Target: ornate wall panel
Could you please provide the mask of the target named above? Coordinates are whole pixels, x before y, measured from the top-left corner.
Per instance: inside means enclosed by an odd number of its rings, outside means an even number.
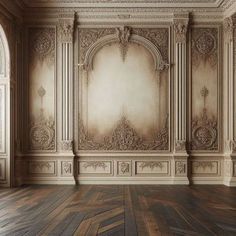
[[[56,175],[56,162],[54,161],[29,161],[28,164],[28,173],[31,175],[43,175],[43,176],[47,175],[52,176]]]
[[[108,151],[150,151],[169,150],[169,95],[168,58],[168,29],[163,28],[157,29],[145,29],[122,27],[123,28],[93,29],[79,29],[79,64],[81,65],[79,75],[80,86],[78,128],[79,129],[78,150]]]
[[[79,161],[78,166],[79,171],[77,172],[81,175],[86,174],[105,175],[112,175],[113,173],[113,162],[111,161],[91,161],[87,160],[89,161]]]
[[[4,103],[5,99],[5,87],[6,86],[2,85],[0,87],[0,153],[3,152],[5,152],[5,141],[4,143],[5,137],[5,131],[4,133],[5,127],[5,101]]]
[[[4,159],[0,158],[0,181],[5,181],[6,179],[6,159]]]
[[[135,164],[135,174],[138,175],[143,175],[141,174],[150,175],[161,175],[163,176],[170,175],[170,163],[167,161],[136,161]]]
[[[29,150],[33,151],[37,151],[41,150],[46,151],[51,151],[55,149],[55,116],[54,112],[55,108],[54,99],[55,94],[54,90],[55,81],[54,83],[55,71],[55,28],[29,28],[28,33],[29,50],[28,51],[28,64],[29,86]]]
[[[191,44],[191,75],[192,101],[191,140],[191,149],[195,151],[215,151],[219,150],[219,139],[220,135],[219,124],[219,108],[220,104],[219,95],[219,75],[218,71],[219,45],[218,28],[196,28],[191,29],[191,35],[192,39]]]
[[[196,161],[192,161],[192,173],[193,175],[204,176],[211,176],[211,175],[215,176],[219,176],[220,174],[220,162],[218,161],[202,160],[203,161],[198,160]]]

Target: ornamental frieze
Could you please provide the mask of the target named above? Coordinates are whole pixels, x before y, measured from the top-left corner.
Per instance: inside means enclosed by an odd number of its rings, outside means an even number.
[[[209,62],[212,67],[218,66],[217,65],[218,57],[217,53],[218,43],[217,36],[218,38],[218,32],[216,28],[196,28],[192,30],[192,65],[196,67],[200,64],[201,61],[205,62]]]
[[[169,143],[168,126],[168,115],[166,119],[165,126],[158,132],[157,130],[153,140],[148,142],[145,138],[141,137],[133,127],[129,120],[124,116],[118,121],[118,122],[114,128],[110,135],[103,137],[103,140],[99,142],[94,140],[88,133],[85,128],[81,119],[79,125],[79,150],[117,150],[121,151],[138,150],[168,150]]]

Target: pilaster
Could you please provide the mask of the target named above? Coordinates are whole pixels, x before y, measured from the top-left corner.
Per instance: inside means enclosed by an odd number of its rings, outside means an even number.
[[[73,180],[74,172],[73,168],[74,166],[73,138],[73,109],[74,111],[73,102],[73,88],[74,84],[73,73],[73,52],[74,16],[71,16],[71,18],[60,18],[58,22],[58,29],[57,27],[58,35],[58,92],[58,109],[60,113],[58,129],[59,136],[58,143],[58,150],[62,157],[61,164],[62,174],[61,172],[62,177]],[[65,174],[63,170],[66,170]],[[69,166],[69,168],[66,167]]]
[[[173,22],[174,38],[175,60],[175,122],[174,157],[174,173],[173,175],[175,179],[179,179],[178,182],[182,183],[187,184],[189,183],[187,175],[187,162],[188,156],[186,148],[186,113],[187,103],[186,105],[187,91],[186,81],[187,69],[187,63],[186,59],[187,55],[187,35],[189,18],[189,14],[175,14]]]
[[[236,186],[236,175],[235,171],[236,165],[236,134],[234,125],[235,113],[235,86],[234,63],[234,52],[235,42],[234,37],[235,19],[232,17],[225,18],[223,23],[224,43],[224,103],[224,151],[225,155],[224,162],[224,184],[228,186]]]

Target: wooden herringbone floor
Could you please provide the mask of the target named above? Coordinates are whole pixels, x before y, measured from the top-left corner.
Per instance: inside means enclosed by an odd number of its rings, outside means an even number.
[[[236,235],[236,188],[230,188],[222,186],[112,186],[26,186],[21,188],[9,189],[0,189],[0,235],[63,235],[67,236],[72,235],[112,235],[116,236],[125,235],[131,236],[140,235],[146,236],[150,235],[154,236],[161,235]]]

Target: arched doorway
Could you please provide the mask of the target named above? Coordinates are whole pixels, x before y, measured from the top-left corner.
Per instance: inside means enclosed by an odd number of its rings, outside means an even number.
[[[11,129],[10,124],[10,56],[8,43],[6,35],[2,26],[0,24],[0,186],[11,186],[10,158],[11,154],[10,139],[10,133]]]

